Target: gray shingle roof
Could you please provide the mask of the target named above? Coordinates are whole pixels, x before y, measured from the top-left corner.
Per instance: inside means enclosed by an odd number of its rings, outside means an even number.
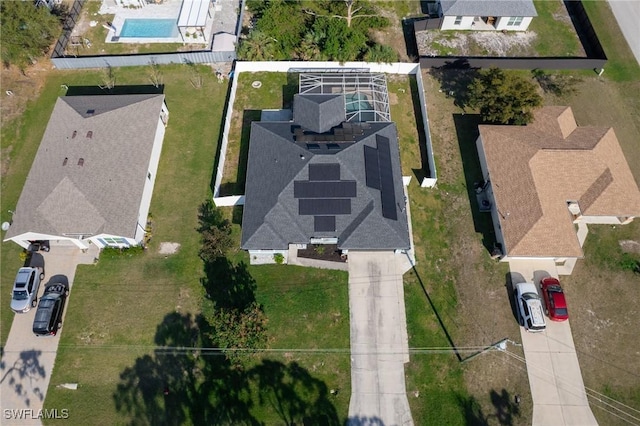
[[[344,144],[344,148],[335,152],[309,150],[296,143],[291,122],[253,122],[251,128],[242,229],[242,249],[286,249],[290,243],[308,243],[312,237],[337,237],[339,249],[410,249],[407,217],[403,205],[404,199],[396,128],[394,123],[388,122],[369,123],[363,134],[359,135],[354,143]],[[309,181],[309,166],[313,164],[332,164],[340,166],[340,181],[355,181],[357,196],[350,198],[350,214],[335,214],[336,231],[329,235],[325,232],[314,232],[314,215],[299,214],[299,200],[294,193],[295,181]],[[391,152],[391,171],[393,178],[393,192],[397,205],[397,221],[383,217],[380,190],[366,186],[364,151],[365,146],[376,148],[376,135],[388,138]]]
[[[440,2],[444,16],[485,16],[508,17],[534,17],[538,15],[532,0],[441,0]]]
[[[344,96],[339,94],[296,94],[294,97],[294,121],[302,127],[317,133],[324,133],[345,120],[346,114]]]
[[[13,223],[5,237],[9,238],[28,232],[34,232],[54,235],[77,234],[87,235],[103,233],[134,238],[142,194],[146,180],[164,95],[103,95],[99,96],[68,96],[58,98],[18,202]]]

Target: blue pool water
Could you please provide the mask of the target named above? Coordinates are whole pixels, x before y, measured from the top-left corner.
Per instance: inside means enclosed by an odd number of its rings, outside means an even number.
[[[139,38],[171,38],[178,37],[178,32],[176,20],[172,19],[125,19],[120,35],[120,37]]]

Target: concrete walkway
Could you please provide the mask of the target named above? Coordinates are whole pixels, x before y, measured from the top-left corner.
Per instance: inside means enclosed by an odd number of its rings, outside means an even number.
[[[28,313],[15,315],[0,364],[0,406],[2,410],[0,424],[5,425],[42,425],[38,415],[43,406],[53,369],[60,336],[64,331],[64,324],[55,337],[35,337],[31,329],[36,309],[32,308]],[[71,288],[77,264],[92,264],[98,253],[97,247],[93,246],[85,253],[75,247],[64,247],[52,246],[49,253],[39,252],[44,256],[46,277],[39,290],[39,298],[44,290],[44,286],[53,276],[68,280]],[[49,407],[58,410],[58,417],[66,407]],[[9,300],[3,299],[7,306]]]
[[[638,63],[640,64],[640,1],[636,0],[609,0],[609,4],[617,22],[626,40]]]
[[[349,423],[354,425],[371,424],[398,425],[413,425],[406,393],[404,363],[409,362],[403,283],[402,276],[409,264],[406,255],[397,255],[392,252],[359,252],[349,251],[349,299],[351,338],[351,362],[352,390],[349,411]]]
[[[590,409],[573,340],[569,321],[555,322],[546,318],[547,329],[540,333],[528,333],[521,326],[521,335],[533,403],[533,425],[578,426],[590,426],[598,424]],[[524,280],[538,284],[541,278],[549,275],[558,277],[554,261],[509,261],[513,283]]]

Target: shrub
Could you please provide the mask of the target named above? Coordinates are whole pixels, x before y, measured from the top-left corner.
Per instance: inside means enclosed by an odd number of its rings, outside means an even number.
[[[144,252],[144,248],[141,246],[133,246],[126,248],[110,247],[106,247],[102,249],[101,256],[109,259],[119,257],[131,257],[135,255],[138,255]]]
[[[276,264],[283,264],[284,260],[284,258],[283,254],[279,253],[275,253],[273,257]]]

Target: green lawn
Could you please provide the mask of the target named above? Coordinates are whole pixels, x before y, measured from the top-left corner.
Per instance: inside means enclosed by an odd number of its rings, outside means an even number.
[[[536,0],[534,3],[538,16],[534,17],[529,27],[529,31],[534,31],[537,35],[536,41],[534,42],[533,46],[538,56],[579,56],[584,55],[579,39],[571,22],[568,18],[565,6],[561,0]],[[562,16],[567,20],[559,17]]]
[[[590,0],[582,2],[608,58],[608,62],[605,66],[605,72],[604,76],[618,82],[637,82],[640,78],[640,66],[635,58],[628,45],[607,2],[603,1]]]

